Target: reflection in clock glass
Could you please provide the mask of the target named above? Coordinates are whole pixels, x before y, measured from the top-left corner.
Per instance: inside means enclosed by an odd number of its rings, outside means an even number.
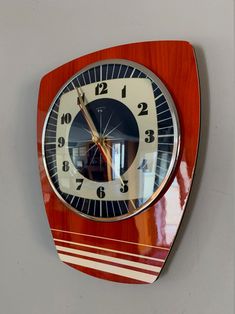
[[[104,157],[96,145],[92,140],[92,135],[83,116],[81,110],[76,116],[71,126],[69,134],[69,153],[75,167],[83,176],[91,180],[101,182],[113,180],[119,177],[125,173],[132,163],[138,150],[139,136],[138,126],[132,112],[123,104],[115,99],[103,98],[91,102],[87,104],[87,108],[95,125],[101,139],[110,152],[112,159],[112,169],[110,169],[111,177],[108,176],[107,168],[107,164]]]

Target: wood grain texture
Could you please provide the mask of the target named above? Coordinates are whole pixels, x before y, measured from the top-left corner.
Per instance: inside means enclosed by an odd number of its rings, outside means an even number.
[[[37,140],[40,175],[45,206],[51,230],[60,258],[69,265],[81,271],[99,278],[125,283],[149,283],[156,280],[165,262],[173,243],[183,215],[188,198],[192,182],[197,155],[199,137],[200,115],[200,102],[199,83],[195,57],[192,46],[188,42],[180,41],[155,41],[129,44],[106,49],[92,53],[74,60],[50,72],[42,78],[39,92],[37,126]],[[42,131],[47,112],[56,94],[69,78],[91,63],[107,59],[126,59],[143,65],[156,74],[163,82],[172,96],[179,115],[181,134],[181,146],[179,160],[173,176],[158,201],[144,212],[125,220],[109,223],[91,221],[80,216],[69,209],[57,198],[50,185],[46,175],[42,160]]]

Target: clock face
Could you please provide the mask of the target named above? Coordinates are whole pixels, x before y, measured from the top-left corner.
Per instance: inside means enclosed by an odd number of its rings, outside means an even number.
[[[101,221],[113,221],[123,219],[133,215],[147,208],[157,197],[167,183],[175,167],[179,150],[179,125],[175,106],[169,93],[161,81],[148,69],[138,64],[124,60],[106,60],[88,66],[71,78],[58,93],[51,106],[46,119],[43,132],[43,152],[44,164],[49,181],[56,194],[69,208],[90,219]]]

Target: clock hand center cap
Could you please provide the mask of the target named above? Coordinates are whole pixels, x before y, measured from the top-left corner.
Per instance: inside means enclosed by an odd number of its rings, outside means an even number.
[[[92,137],[92,141],[96,144],[98,144],[100,142],[100,138],[97,136],[93,135]]]
[[[105,145],[106,144],[107,138],[105,137],[93,135],[92,138],[92,142],[96,143],[94,144],[98,144]]]

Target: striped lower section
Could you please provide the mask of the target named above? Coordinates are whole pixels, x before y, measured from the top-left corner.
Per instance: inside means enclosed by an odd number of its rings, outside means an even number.
[[[137,249],[133,250],[133,245],[138,246],[138,243],[130,243],[130,251],[118,250],[116,246],[110,246],[109,242],[104,243],[101,245],[93,245],[95,236],[92,235],[91,241],[87,243],[84,243],[81,236],[76,238],[69,236],[69,239],[64,236],[61,240],[58,229],[54,235],[54,239],[59,256],[62,261],[80,270],[93,274],[96,272],[97,277],[109,277],[109,280],[112,280],[112,276],[115,277],[115,281],[141,283],[151,283],[156,280],[162,268],[165,261],[165,257],[168,252],[167,248],[163,248],[157,247],[154,255],[150,256],[139,254],[137,254]],[[63,231],[63,236],[65,232]]]
[[[128,269],[121,267],[111,265],[100,262],[91,261],[86,259],[81,258],[67,255],[59,253],[59,255],[60,259],[64,262],[86,267],[118,275],[125,277],[142,281],[147,283],[151,283],[155,281],[157,277],[156,275],[152,275],[133,270]]]
[[[68,234],[77,236],[81,236],[90,238],[101,239],[103,240],[117,242],[122,243],[126,243],[128,244],[141,246],[153,248],[157,248],[164,251],[169,251],[169,248],[165,247],[161,247],[153,245],[146,244],[140,243],[136,243],[134,242],[117,239],[104,237],[100,236],[93,236],[95,235],[81,233],[69,231],[52,228],[51,229],[52,232],[57,232],[61,234]]]
[[[125,255],[131,256],[139,258],[143,258],[151,260],[160,262],[164,262],[164,259],[157,258],[151,257],[146,256],[122,251],[110,249],[98,246],[89,245],[77,242],[68,241],[66,240],[62,240],[55,238],[54,239],[55,242],[60,242],[64,244],[66,244],[78,246],[91,249],[102,250],[108,252],[110,252]]]
[[[137,262],[129,261],[128,260],[114,257],[107,256],[80,250],[73,249],[61,246],[56,246],[57,250],[66,253],[70,253],[86,257],[94,258],[96,259],[114,263],[117,263],[122,265],[126,265],[132,267],[148,270],[154,272],[160,272],[160,267],[150,265],[142,263]]]

